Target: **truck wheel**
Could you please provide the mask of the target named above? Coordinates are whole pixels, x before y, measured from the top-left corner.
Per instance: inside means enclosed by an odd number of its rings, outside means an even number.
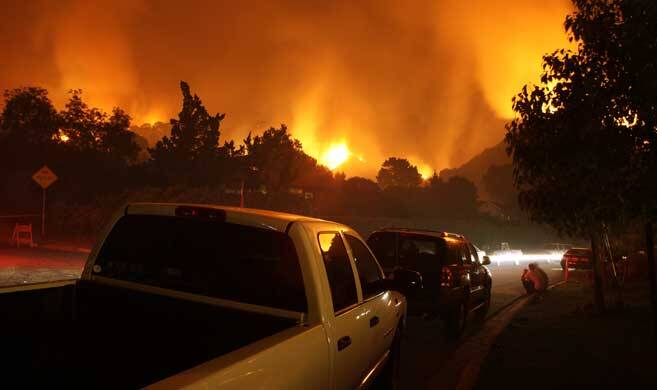
[[[463,333],[466,327],[467,323],[468,311],[467,306],[467,302],[468,301],[464,300],[454,309],[447,319],[447,336],[451,339],[458,339]]]
[[[375,381],[372,388],[382,390],[396,390],[400,388],[400,374],[401,352],[401,330],[398,326],[393,339],[388,360],[383,370],[379,376]]]

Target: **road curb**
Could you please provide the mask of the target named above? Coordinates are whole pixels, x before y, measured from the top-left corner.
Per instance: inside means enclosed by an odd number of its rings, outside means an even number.
[[[501,332],[505,329],[518,312],[529,302],[534,298],[535,294],[519,296],[498,310],[486,320],[482,329],[465,340],[454,353],[447,364],[434,376],[429,379],[426,388],[431,389],[450,389],[463,390],[472,389],[477,382],[481,366],[488,354],[492,345]],[[552,289],[567,282],[561,281],[549,286],[548,289]]]

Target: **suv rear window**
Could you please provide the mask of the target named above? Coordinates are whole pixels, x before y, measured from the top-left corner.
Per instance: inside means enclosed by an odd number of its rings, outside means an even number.
[[[411,235],[401,234],[399,237],[399,262],[400,266],[423,273],[439,272],[441,265],[441,261],[444,257],[444,245],[443,241],[437,238],[417,235]]]
[[[301,271],[294,245],[288,235],[279,232],[223,222],[150,215],[126,215],[119,220],[103,245],[95,264],[94,274],[122,280],[208,296],[302,312],[307,311],[307,303]]]

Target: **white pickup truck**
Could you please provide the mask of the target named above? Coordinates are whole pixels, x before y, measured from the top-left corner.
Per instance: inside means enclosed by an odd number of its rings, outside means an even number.
[[[38,289],[22,286],[0,292],[0,315],[4,332],[2,348],[3,362],[3,385],[18,380],[22,388],[43,387],[59,388],[246,389],[352,389],[380,383],[384,387],[395,387],[398,380],[401,335],[405,324],[406,302],[392,281],[385,279],[380,266],[360,236],[346,225],[277,212],[200,205],[166,204],[130,204],[115,217],[91,253],[80,280],[47,285]]]

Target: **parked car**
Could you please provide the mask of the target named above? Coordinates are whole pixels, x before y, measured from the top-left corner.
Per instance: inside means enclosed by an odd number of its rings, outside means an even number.
[[[590,269],[592,266],[591,258],[592,260],[592,252],[590,248],[573,248],[567,250],[563,255],[561,261],[561,265],[562,269],[566,269],[566,261],[569,268],[580,269]]]
[[[477,253],[478,258],[483,260],[484,257],[487,256],[487,252],[481,249],[475,245],[473,244],[474,251]]]
[[[443,232],[393,228],[377,230],[369,236],[368,242],[387,275],[396,280],[402,280],[406,286],[413,286],[410,290],[404,291],[408,301],[410,314],[437,314],[446,320],[450,336],[458,337],[465,328],[469,313],[479,309],[480,315],[485,316],[490,306],[492,279],[491,273],[484,265],[490,264],[488,257],[479,258],[475,247],[462,235]]]
[[[6,337],[1,348],[4,356],[3,381],[11,383],[11,374],[20,373],[21,388],[92,388],[217,389],[355,389],[376,381],[393,385],[398,379],[401,339],[406,317],[406,299],[389,286],[399,286],[400,281],[389,281],[364,241],[353,229],[337,223],[274,212],[213,206],[161,204],[131,204],[116,217],[91,253],[79,281],[47,284],[42,290],[21,286],[0,292],[0,313],[5,313],[2,324]]]

